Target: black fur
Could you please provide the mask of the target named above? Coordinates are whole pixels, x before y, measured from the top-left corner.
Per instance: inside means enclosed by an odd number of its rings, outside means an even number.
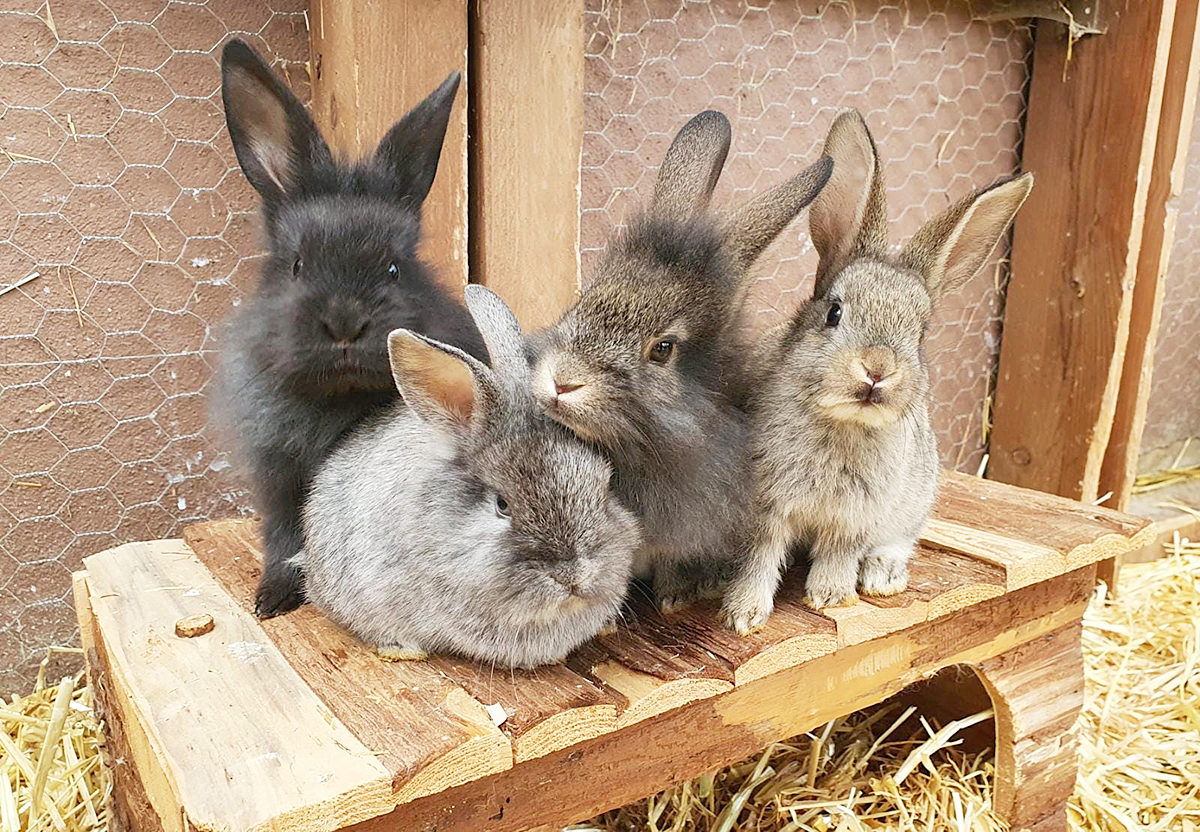
[[[241,440],[264,525],[265,566],[255,602],[258,615],[268,617],[289,611],[303,603],[302,576],[290,561],[303,546],[300,518],[307,487],[318,466],[347,432],[369,415],[398,400],[387,357],[387,333],[403,326],[487,360],[484,344],[466,310],[441,288],[417,255],[421,205],[432,184],[458,82],[457,73],[393,127],[372,157],[354,164],[336,162],[304,108],[252,50],[236,39],[226,45],[222,60],[223,96],[231,139],[245,175],[260,194],[270,251],[257,290],[235,317],[224,352],[218,386],[219,408]]]

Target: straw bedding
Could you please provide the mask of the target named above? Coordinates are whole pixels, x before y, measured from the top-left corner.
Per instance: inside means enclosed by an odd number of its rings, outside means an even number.
[[[730,832],[734,830],[848,832],[882,829],[979,832],[1005,829],[991,811],[992,751],[970,751],[959,741],[962,730],[991,717],[990,710],[946,725],[930,724],[910,707],[887,703],[827,724],[815,732],[773,746],[758,756],[571,828],[577,832]],[[1088,700],[1082,719],[1080,779],[1070,809],[1072,828],[1108,832],[1200,831],[1200,545],[1177,539],[1164,559],[1123,569],[1120,595],[1114,602],[1098,594],[1087,615],[1084,639]],[[87,830],[104,828],[110,785],[100,761],[101,734],[90,706],[89,690],[75,677],[47,687],[41,673],[32,694],[0,704],[0,830]]]

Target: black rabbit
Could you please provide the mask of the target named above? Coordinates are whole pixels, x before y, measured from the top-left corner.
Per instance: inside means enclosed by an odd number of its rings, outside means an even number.
[[[232,321],[218,374],[217,410],[239,438],[264,522],[265,566],[256,597],[256,613],[263,618],[288,612],[303,603],[303,578],[290,560],[302,549],[301,510],[312,475],[340,439],[366,416],[398,399],[388,362],[387,338],[392,329],[405,328],[457,347],[486,361],[485,346],[469,314],[436,281],[417,255],[421,206],[432,184],[460,77],[457,72],[392,127],[372,156],[354,164],[335,160],[304,107],[253,50],[240,40],[230,40],[222,55],[222,94],[230,136],[243,173],[261,196],[269,251],[257,289]]]

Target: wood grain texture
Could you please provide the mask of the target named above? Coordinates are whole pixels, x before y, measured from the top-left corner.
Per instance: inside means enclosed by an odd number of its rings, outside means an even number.
[[[468,228],[467,102],[469,81],[467,77],[467,0],[425,0],[419,3],[384,0],[313,0],[309,12],[311,51],[313,116],[336,152],[357,156],[372,153],[389,128],[457,69],[464,75],[453,110],[433,187],[423,207],[423,237],[420,251],[425,260],[436,267],[439,279],[454,290],[456,298],[468,278],[467,238]]]
[[[320,696],[325,706],[375,755],[389,773],[400,801],[510,767],[513,758],[510,743],[492,722],[483,705],[427,662],[384,662],[367,646],[307,605],[294,613],[259,622],[267,637],[282,650],[290,666]],[[185,530],[185,542],[244,613],[251,614],[261,563],[258,523],[234,520],[194,525]]]
[[[552,324],[576,296],[579,285],[580,162],[583,133],[583,0],[507,0],[503,2],[474,1],[472,7],[471,280],[485,284],[503,296],[526,329]]]
[[[662,788],[757,753],[768,744],[812,729],[831,719],[877,702],[953,663],[977,663],[1058,630],[1080,619],[1091,590],[1094,571],[1088,568],[952,613],[945,618],[839,651],[749,682],[725,693],[689,704],[607,735],[514,767],[509,771],[404,805],[389,815],[351,827],[354,832],[380,832],[395,829],[429,832],[487,829],[491,832],[513,832],[541,826],[557,827],[630,802]],[[552,782],[552,800],[540,788]]]
[[[1096,499],[1101,467],[1113,423],[1129,331],[1134,285],[1176,0],[1125,4],[1106,34],[1075,42],[1067,63],[1069,45],[1062,25],[1039,23],[1021,166],[1037,175],[1037,183],[1016,220],[991,438],[990,477],[1088,501]]]
[[[1157,135],[1154,150],[1143,232],[1137,263],[1128,341],[1111,436],[1105,454],[1097,491],[1114,495],[1108,504],[1123,510],[1128,509],[1147,411],[1167,268],[1178,210],[1169,203],[1182,193],[1185,167],[1200,87],[1200,0],[1177,0]]]
[[[92,611],[107,659],[106,668],[130,739],[139,738],[132,726],[152,726],[144,742],[130,742],[138,770],[157,773],[148,777],[150,799],[166,827],[257,830],[285,826],[299,830],[331,828],[382,813],[393,805],[390,775],[369,750],[335,718],[293,670],[250,615],[236,604],[180,540],[128,544],[85,559]],[[216,629],[202,638],[180,639],[173,634],[174,620],[204,611],[214,616]]]
[[[142,725],[125,710],[123,694],[115,689],[108,671],[110,661],[94,619],[86,572],[75,572],[72,577],[73,600],[80,631],[80,639],[85,658],[88,681],[97,718],[104,726],[105,740],[100,749],[103,761],[111,777],[113,790],[111,803],[113,828],[132,832],[162,832],[179,828],[182,816],[158,765],[151,765],[149,743]],[[152,789],[160,790],[159,804],[171,810],[165,824],[149,794]]]
[[[997,761],[994,804],[1014,832],[1064,832],[1068,828],[1066,806],[1074,788],[1077,771],[1078,740],[1076,721],[1084,701],[1084,681],[1081,645],[1082,622],[1075,621],[1041,638],[1023,644],[973,666],[990,695],[995,711]]]

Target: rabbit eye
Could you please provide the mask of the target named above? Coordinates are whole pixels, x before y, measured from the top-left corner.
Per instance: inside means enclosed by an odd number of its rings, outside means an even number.
[[[655,363],[665,363],[672,356],[677,340],[675,337],[671,336],[657,341],[649,348],[648,359]]]
[[[842,315],[842,308],[839,302],[833,301],[830,305],[826,318],[826,326],[830,328],[835,328],[839,325]]]
[[[502,518],[511,518],[511,511],[508,503],[503,496],[497,493],[495,500],[495,508],[497,515]]]
[[[390,277],[395,278],[398,276],[399,272],[397,264],[393,262],[389,264],[388,269],[388,273]]]
[[[303,263],[302,258],[297,257],[295,260],[292,267],[292,273],[293,277],[299,277],[302,267]]]

